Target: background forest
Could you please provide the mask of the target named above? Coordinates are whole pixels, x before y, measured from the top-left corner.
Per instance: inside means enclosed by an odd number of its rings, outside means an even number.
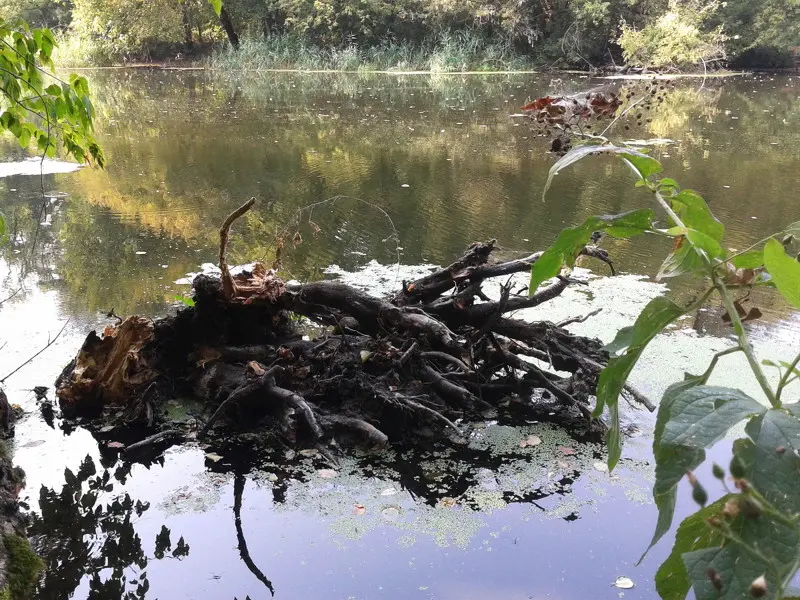
[[[132,61],[183,59],[191,55],[210,55],[210,65],[221,68],[327,68],[337,70],[380,69],[446,71],[503,70],[543,65],[581,68],[622,65],[664,70],[709,68],[724,65],[735,67],[791,67],[793,49],[800,45],[800,0],[564,0],[227,0],[219,18],[206,0],[0,0],[0,19],[26,19],[33,27],[48,27],[58,32],[60,43],[54,59],[64,65],[102,65]]]

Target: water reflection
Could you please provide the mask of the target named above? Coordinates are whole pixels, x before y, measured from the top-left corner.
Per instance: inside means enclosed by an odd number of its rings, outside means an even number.
[[[580,443],[544,422],[518,429],[488,422],[475,425],[467,448],[457,452],[447,448],[413,449],[346,459],[334,468],[320,455],[294,456],[262,454],[233,443],[201,452],[194,448],[173,449],[156,462],[145,465],[120,462],[104,449],[95,461],[88,455],[75,474],[67,470],[63,489],[42,488],[31,532],[49,568],[35,597],[117,599],[167,598],[251,598],[366,597],[366,590],[384,588],[383,597],[460,597],[464,586],[477,590],[496,587],[496,598],[521,598],[531,590],[557,590],[563,597],[579,597],[608,584],[629,561],[619,556],[599,558],[601,566],[586,577],[559,583],[550,576],[528,581],[521,566],[539,560],[551,565],[558,538],[582,539],[582,547],[600,555],[607,529],[595,523],[595,513],[645,514],[649,480],[647,463],[628,457],[620,473],[625,482],[609,480],[599,467],[601,445]],[[469,574],[458,564],[493,563],[498,572],[489,576],[483,567]],[[537,434],[542,443],[522,448],[519,442]],[[642,572],[640,588],[652,588]]]
[[[403,263],[445,263],[475,239],[495,237],[510,251],[544,247],[560,229],[593,214],[612,213],[643,206],[649,199],[633,186],[624,167],[597,158],[561,174],[544,202],[540,193],[552,159],[525,120],[514,115],[525,98],[555,90],[568,92],[620,84],[575,77],[552,81],[531,76],[439,77],[369,75],[261,74],[242,80],[214,77],[199,72],[135,71],[91,72],[98,99],[98,134],[110,160],[108,172],[86,169],[76,175],[49,176],[45,187],[72,194],[47,224],[62,246],[55,270],[63,277],[74,312],[115,308],[118,313],[154,313],[179,290],[172,282],[204,262],[213,262],[217,227],[227,213],[244,199],[256,195],[260,204],[237,229],[232,249],[233,260],[247,261],[274,253],[276,235],[301,207],[339,194],[361,198],[382,207],[393,221],[355,201],[320,206],[299,228],[305,242],[284,252],[285,275],[302,279],[321,277],[320,269],[333,262],[352,269],[373,258],[387,265],[396,261],[392,224],[399,233]],[[652,109],[652,122],[621,133],[632,138],[665,137],[676,141],[652,151],[684,186],[699,189],[728,228],[727,246],[740,249],[799,218],[796,204],[797,166],[800,162],[800,109],[796,78],[749,77],[705,82],[681,81],[665,102]],[[38,181],[12,177],[0,183],[4,206],[18,222],[36,223]],[[612,243],[612,252],[624,271],[654,273],[667,249],[641,239]]]
[[[155,549],[151,558],[145,550],[134,525],[150,508],[149,502],[133,501],[129,493],[113,494],[116,484],[123,484],[130,473],[130,465],[121,464],[115,467],[113,460],[102,465],[100,474],[92,457],[88,454],[76,472],[65,469],[65,484],[60,491],[42,486],[39,494],[38,513],[34,513],[28,534],[34,538],[34,548],[45,561],[46,570],[37,590],[37,598],[61,599],[71,597],[83,580],[88,582],[87,598],[99,600],[144,600],[150,588],[147,570],[149,561],[170,557],[179,560],[189,555],[190,548],[181,536],[173,546],[170,529],[163,525],[155,540]]]

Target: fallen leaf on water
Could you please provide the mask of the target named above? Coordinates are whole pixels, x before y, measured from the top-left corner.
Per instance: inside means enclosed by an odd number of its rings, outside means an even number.
[[[388,489],[384,489],[381,493],[381,496],[388,496],[396,494],[398,492],[393,488],[386,488]]]
[[[111,431],[115,429],[116,428],[112,425],[106,425],[97,430],[101,433],[106,433]]]
[[[561,446],[557,449],[565,455],[575,455],[577,451],[569,447]]]
[[[117,449],[124,448],[125,446],[126,445],[120,442],[113,441],[107,443],[107,447],[110,448]]]
[[[532,435],[520,442],[520,447],[522,448],[536,446],[541,444],[541,440],[538,436]]]
[[[36,447],[45,443],[45,441],[43,440],[33,440],[35,441],[28,442],[21,446],[23,448],[29,448]]]
[[[319,453],[320,452],[316,449],[311,448],[313,449],[304,449],[299,451],[299,455],[306,457],[313,457],[318,455]]]
[[[359,504],[354,504],[353,512],[357,515],[361,515],[365,514],[366,510],[366,506]]]
[[[620,576],[614,581],[614,586],[621,589],[632,589],[635,585],[633,581],[628,577]]]
[[[606,463],[600,462],[595,462],[593,466],[594,466],[595,470],[602,472],[608,472],[608,467]]]
[[[337,476],[338,472],[333,469],[318,469],[317,474],[322,478],[327,479],[331,479]]]
[[[205,454],[205,458],[214,462],[216,462],[220,461],[223,457],[216,453],[210,452]]]
[[[456,505],[457,503],[456,499],[449,497],[445,497],[441,499],[439,503],[442,507],[446,508],[450,508]]]
[[[560,468],[565,469],[569,468],[569,464],[567,462],[559,460],[558,462],[557,460],[557,466]]]

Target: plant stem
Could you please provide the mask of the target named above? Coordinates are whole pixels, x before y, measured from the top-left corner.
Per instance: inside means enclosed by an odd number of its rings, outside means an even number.
[[[724,356],[738,352],[743,351],[741,346],[737,345],[717,353],[713,356],[711,361],[708,367],[701,377],[703,385],[706,384],[714,369],[719,359]]]
[[[739,344],[746,357],[755,377],[770,403],[773,408],[780,408],[781,404],[772,389],[755,355],[747,333],[731,296],[725,284],[719,280],[717,276],[712,271],[712,277],[714,284],[721,298],[730,318],[735,332],[739,340]]]
[[[696,248],[698,253],[705,258],[711,268],[711,274],[713,283],[723,301],[725,308],[728,313],[735,332],[739,340],[739,345],[746,357],[755,377],[773,408],[779,408],[781,404],[773,391],[756,358],[748,336],[731,296],[726,286],[717,276],[714,270],[715,266],[705,252]],[[657,201],[672,219],[677,226],[686,228],[682,221],[669,204],[658,191],[653,191],[654,195]]]
[[[783,391],[787,386],[794,378],[789,379],[793,374],[799,362],[800,364],[800,354],[798,354],[790,365],[786,372],[783,376],[779,382],[775,395],[776,401],[780,402],[781,395]]]

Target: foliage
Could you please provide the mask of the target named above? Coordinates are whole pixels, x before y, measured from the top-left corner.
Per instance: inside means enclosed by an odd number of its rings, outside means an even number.
[[[731,54],[738,57],[756,48],[771,48],[786,54],[790,46],[800,44],[800,17],[800,7],[795,0],[767,0],[757,3],[741,0],[591,0],[232,0],[223,3],[219,0],[29,0],[0,0],[0,16],[9,19],[21,17],[65,31],[59,62],[74,64],[105,64],[134,60],[161,60],[225,39],[224,30],[241,31],[265,53],[260,62],[269,62],[267,49],[285,45],[290,38],[300,50],[291,66],[314,68],[304,55],[324,52],[346,52],[352,60],[369,62],[370,51],[402,48],[405,54],[416,54],[416,65],[424,63],[419,54],[438,52],[442,64],[442,47],[463,42],[462,35],[495,53],[501,47],[507,63],[509,54],[521,61],[591,67],[622,60],[657,68],[693,66]],[[454,71],[459,62],[446,60],[440,70]],[[399,59],[389,66],[403,68]],[[384,69],[390,60],[381,58]]]
[[[488,41],[476,36],[470,29],[454,34],[448,34],[435,41],[421,46],[406,42],[388,42],[373,46],[359,46],[355,45],[322,47],[311,43],[296,35],[286,34],[246,39],[236,51],[227,46],[215,52],[206,63],[211,67],[223,71],[234,69],[257,70],[294,68],[307,69],[321,69],[335,71],[429,71],[433,73],[460,71],[489,71],[522,69],[531,68],[534,64],[505,45]]]
[[[800,262],[789,251],[796,242],[800,222],[729,257],[722,243],[725,229],[697,191],[681,190],[675,179],[660,177],[661,166],[656,160],[624,146],[616,146],[600,136],[591,136],[589,144],[575,147],[552,166],[551,175],[587,156],[606,153],[621,158],[638,177],[637,186],[647,189],[667,217],[666,227],[657,228],[651,217],[640,211],[635,228],[621,234],[649,233],[674,239],[673,248],[660,270],[659,277],[689,274],[703,277],[708,287],[695,301],[682,305],[662,296],[646,305],[633,326],[621,329],[607,349],[612,356],[598,381],[595,417],[609,411],[609,469],[613,469],[622,455],[618,400],[624,383],[649,341],[680,316],[699,309],[714,295],[724,306],[737,339],[736,345],[717,354],[702,375],[688,375],[667,390],[659,405],[653,447],[657,467],[653,495],[660,514],[651,547],[671,528],[679,482],[687,475],[696,502],[705,507],[709,494],[692,473],[705,459],[705,450],[721,440],[731,429],[744,422],[747,437],[734,441],[730,474],[736,490],[686,519],[680,527],[672,553],[657,574],[657,586],[662,598],[682,599],[692,587],[698,600],[752,597],[785,598],[789,583],[800,567],[800,456],[800,403],[786,404],[780,399],[787,385],[800,378],[800,354],[785,361],[758,362],[742,320],[747,314],[733,297],[732,289],[773,286],[789,304],[800,310]],[[609,219],[592,217],[578,227],[565,230],[532,269],[531,292],[544,280],[571,266],[594,230],[606,227]],[[742,352],[769,405],[764,404],[736,389],[711,386],[707,382],[722,357]],[[764,365],[780,369],[780,382],[774,388],[765,376]],[[714,465],[714,475],[724,482],[725,471]]]
[[[718,15],[718,21],[726,30],[728,34],[727,46],[730,54],[736,56],[736,62],[748,66],[782,67],[791,66],[790,47],[800,45],[800,3],[795,0],[762,0],[755,2],[748,0],[727,0],[721,8]]]
[[[67,27],[71,20],[73,5],[72,0],[0,0],[0,18],[9,22],[25,21],[31,27],[39,28],[62,29]]]
[[[49,29],[30,29],[23,23],[15,28],[0,20],[0,128],[0,132],[6,131],[15,136],[23,148],[34,142],[42,156],[55,157],[57,150],[57,143],[59,139],[66,155],[83,162],[91,161],[102,167],[104,163],[103,153],[92,135],[94,109],[90,99],[87,80],[82,76],[70,75],[68,81],[61,80],[46,68],[52,68],[51,54],[55,46],[55,39]]]
[[[670,67],[683,68],[725,59],[724,43],[725,39],[722,27],[710,28],[704,26],[716,12],[719,4],[717,0],[692,0],[688,2],[676,0],[670,0],[669,9],[654,21],[639,29],[623,23],[622,32],[618,40],[626,63],[631,65],[662,69]]]

